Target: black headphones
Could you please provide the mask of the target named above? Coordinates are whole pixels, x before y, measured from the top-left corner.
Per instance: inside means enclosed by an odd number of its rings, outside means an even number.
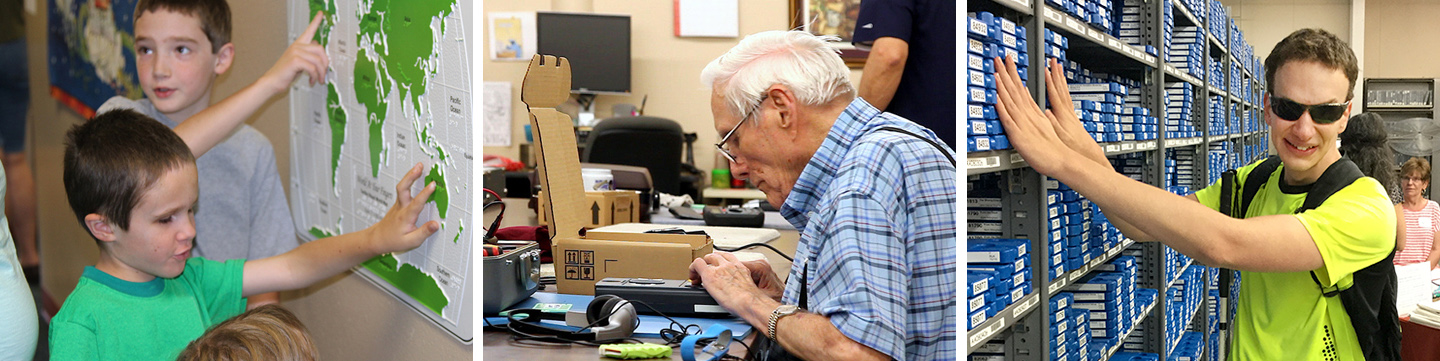
[[[577,341],[592,341],[629,338],[640,323],[635,308],[630,302],[614,295],[602,295],[594,298],[583,312],[578,310],[569,310],[563,316],[552,312],[544,312],[537,308],[508,310],[509,328],[520,333],[536,335],[552,335],[564,340]],[[540,320],[552,320],[565,321],[566,325],[581,328],[580,330],[572,331],[545,325]]]

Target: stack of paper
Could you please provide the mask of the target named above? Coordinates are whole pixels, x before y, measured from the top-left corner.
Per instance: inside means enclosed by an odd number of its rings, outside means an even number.
[[[1432,299],[1432,294],[1435,289],[1434,285],[1431,281],[1431,274],[1428,262],[1419,262],[1413,264],[1395,267],[1397,275],[1397,310],[1399,315],[1403,316],[1414,311],[1418,304],[1429,303]]]
[[[1440,329],[1440,302],[1427,302],[1418,304],[1418,306],[1410,316],[1410,321],[1414,323]]]

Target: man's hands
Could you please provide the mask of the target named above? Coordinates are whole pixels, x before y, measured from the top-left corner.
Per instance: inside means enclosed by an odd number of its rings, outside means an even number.
[[[325,81],[328,67],[330,61],[324,47],[312,40],[324,19],[324,12],[317,12],[305,32],[288,47],[277,62],[258,79],[257,83],[261,84],[274,93],[284,92],[289,86],[302,72],[309,76],[309,82],[312,86]]]
[[[729,252],[717,251],[711,254],[695,259],[690,266],[690,279],[697,284],[703,284],[706,290],[722,307],[746,318],[744,314],[751,302],[755,300],[768,299],[777,303],[783,292],[784,284],[765,260],[741,261]]]
[[[1052,60],[1046,73],[1047,96],[1053,110],[1042,111],[1021,82],[1014,60],[1008,58],[1003,61],[998,57],[994,59],[996,71],[997,99],[996,109],[1010,142],[1032,168],[1043,174],[1052,175],[1063,170],[1078,156],[1108,166],[1108,162],[1100,148],[1083,128],[1075,114],[1064,76],[1057,62]]]
[[[381,220],[367,230],[370,234],[371,243],[378,254],[407,251],[418,247],[431,235],[439,230],[439,222],[432,220],[419,227],[414,226],[419,214],[430,195],[435,191],[436,184],[432,182],[413,197],[410,193],[410,187],[421,175],[424,168],[418,162],[402,179],[396,186],[396,201]]]

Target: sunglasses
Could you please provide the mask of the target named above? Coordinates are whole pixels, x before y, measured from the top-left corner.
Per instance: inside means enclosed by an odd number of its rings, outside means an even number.
[[[1329,124],[1338,121],[1344,114],[1347,109],[1350,102],[1309,105],[1302,104],[1279,96],[1270,96],[1271,110],[1280,118],[1285,120],[1292,121],[1298,120],[1304,113],[1309,112],[1313,120],[1319,124]]]

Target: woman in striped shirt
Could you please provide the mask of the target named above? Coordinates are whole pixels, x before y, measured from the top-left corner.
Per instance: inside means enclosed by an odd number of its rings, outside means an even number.
[[[1429,162],[1422,158],[1415,157],[1408,160],[1401,166],[1403,197],[1402,207],[1405,231],[1401,235],[1397,253],[1393,260],[1396,265],[1405,265],[1428,260],[1431,268],[1435,268],[1440,256],[1436,242],[1440,240],[1440,206],[1434,201],[1426,199],[1423,193],[1429,186],[1431,169]]]

